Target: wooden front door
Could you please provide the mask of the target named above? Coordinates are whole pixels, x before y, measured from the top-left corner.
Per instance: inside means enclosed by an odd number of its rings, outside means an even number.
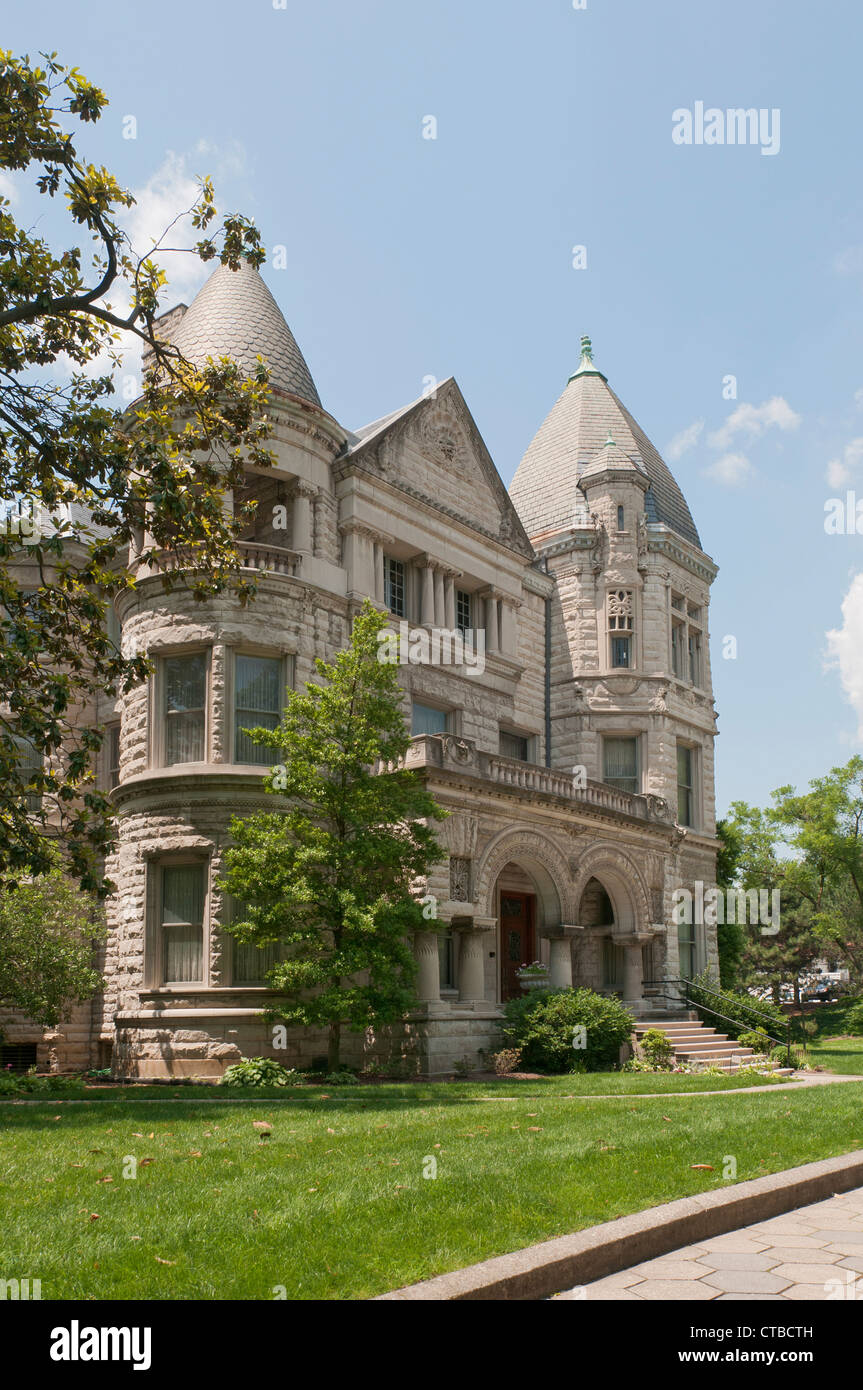
[[[531,963],[535,958],[535,898],[532,894],[502,891],[500,898],[501,974],[501,997],[503,1001],[520,996],[522,992],[517,974],[520,965]]]

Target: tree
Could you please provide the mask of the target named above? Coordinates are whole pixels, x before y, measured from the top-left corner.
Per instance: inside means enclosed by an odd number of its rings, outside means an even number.
[[[720,984],[721,988],[733,988],[738,982],[739,969],[745,943],[745,933],[740,923],[727,922],[717,924],[717,944]],[[734,886],[737,869],[742,850],[739,828],[731,821],[723,819],[717,821],[716,830],[720,846],[717,854],[716,877],[717,886],[725,891]]]
[[[855,755],[844,767],[834,767],[827,776],[810,781],[810,792],[798,794],[788,785],[775,791],[773,817],[782,830],[794,859],[788,871],[789,881],[809,908],[819,954],[838,955],[858,988],[863,982],[863,757]]]
[[[443,855],[431,823],[444,817],[417,773],[400,766],[410,742],[402,711],[397,665],[383,660],[378,634],[388,626],[385,618],[367,601],[354,623],[350,646],[331,663],[316,662],[323,684],[307,683],[305,693],[293,692],[277,730],[256,729],[253,739],[272,748],[281,760],[265,780],[267,790],[286,798],[288,807],[233,821],[222,887],[245,907],[241,919],[228,925],[236,939],[261,947],[278,942],[286,955],[268,973],[268,981],[284,996],[266,1015],[289,1023],[329,1028],[328,1069],[339,1067],[341,1027],[355,1030],[397,1022],[414,1004],[415,963],[407,938],[415,931],[433,928],[414,886]]]
[[[764,933],[761,923],[733,924],[743,944],[737,972],[741,985],[770,987],[775,1003],[780,1003],[782,983],[791,984],[799,999],[800,979],[822,950],[815,933],[812,909],[801,892],[795,876],[795,859],[789,854],[775,810],[752,807],[741,800],[731,805],[731,817],[725,824],[724,834],[733,859],[732,882],[724,885],[771,894],[778,889],[780,905],[778,932]]]
[[[145,565],[160,552],[170,558],[164,587],[182,581],[200,600],[231,585],[244,603],[255,587],[240,576],[235,534],[249,514],[230,517],[225,492],[243,481],[244,463],[267,465],[267,374],[262,362],[254,378],[246,379],[227,357],[196,370],[158,336],[157,325],[166,278],[157,260],[166,238],[142,252],[134,250],[120,220],[135,199],[107,170],[79,158],[69,126],[97,121],[108,101],[81,73],[44,54],[42,66],[0,51],[0,169],[35,176],[37,193],[49,201],[61,193],[80,244],[55,252],[32,224],[17,225],[8,200],[0,197],[0,510],[6,521],[0,528],[0,883],[47,871],[52,861],[50,826],[61,833],[68,862],[86,889],[111,890],[100,869],[101,857],[112,841],[110,803],[94,786],[93,763],[104,734],[81,726],[80,712],[100,691],[112,695],[138,685],[150,672],[145,657],[121,654],[107,636],[106,609],[117,594],[135,583],[125,567],[131,543]],[[244,261],[257,267],[264,257],[257,230],[242,214],[228,215],[217,232],[213,185],[205,177],[196,203],[184,214],[202,234],[192,254],[236,268]],[[151,355],[138,400],[131,407],[115,404],[115,372],[129,339]],[[122,310],[107,300],[109,294],[128,301]],[[31,576],[22,590],[21,567]]]
[[[102,985],[101,977],[93,965],[93,945],[105,936],[102,908],[93,894],[84,894],[58,864],[44,875],[0,891],[0,1008],[21,1010],[41,1027],[54,1027],[66,1014],[71,1003],[87,1001]]]

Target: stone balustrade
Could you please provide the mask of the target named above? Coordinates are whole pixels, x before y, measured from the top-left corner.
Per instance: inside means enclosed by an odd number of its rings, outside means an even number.
[[[632,794],[589,778],[583,787],[571,776],[561,771],[484,752],[478,749],[474,741],[454,734],[434,734],[414,737],[406,756],[405,765],[410,768],[431,767],[461,771],[487,782],[523,791],[566,799],[575,805],[670,826],[674,826],[674,813],[664,798],[649,794]]]

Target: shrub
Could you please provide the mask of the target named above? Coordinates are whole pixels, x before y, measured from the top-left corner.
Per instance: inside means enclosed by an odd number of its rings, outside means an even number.
[[[496,1075],[505,1076],[515,1072],[521,1060],[521,1050],[517,1048],[505,1048],[492,1055],[492,1060]]]
[[[665,1033],[658,1029],[647,1029],[640,1041],[640,1048],[643,1058],[655,1070],[669,1070],[673,1062],[674,1050],[672,1044]]]
[[[507,1046],[520,1049],[522,1064],[531,1069],[555,1074],[571,1072],[580,1064],[588,1071],[612,1070],[617,1067],[621,1046],[629,1040],[633,1027],[633,1017],[616,999],[606,998],[588,989],[538,990],[506,1003],[502,1034]],[[585,1046],[577,1046],[576,1029],[583,1029]]]
[[[80,1077],[72,1075],[50,1074],[38,1075],[32,1070],[26,1074],[0,1073],[0,1095],[11,1095],[79,1096],[84,1094],[84,1087]]]
[[[358,1077],[352,1072],[345,1070],[339,1070],[339,1071],[328,1073],[321,1079],[323,1084],[330,1086],[355,1086],[360,1084]]]
[[[701,1021],[727,1034],[729,1038],[736,1041],[741,1033],[766,1030],[778,1040],[784,1038],[786,1031],[786,1018],[781,1009],[770,1001],[755,999],[744,991],[718,990],[716,980],[707,971],[694,980],[688,995]]]
[[[755,1053],[762,1054],[769,1054],[774,1044],[766,1031],[758,1029],[739,1033],[737,1040],[741,1047],[752,1048]]]
[[[220,1079],[219,1085],[251,1088],[271,1086],[282,1087],[299,1084],[302,1078],[295,1070],[286,1068],[274,1059],[261,1057],[245,1059],[228,1067]]]

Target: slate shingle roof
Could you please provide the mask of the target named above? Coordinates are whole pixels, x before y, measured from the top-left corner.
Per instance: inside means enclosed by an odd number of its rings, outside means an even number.
[[[699,536],[683,494],[659,453],[599,372],[595,370],[574,374],[528,448],[510,485],[510,494],[530,539],[585,523],[585,500],[577,481],[605,443],[610,432],[616,446],[628,456],[639,461],[651,481],[644,505],[648,520],[663,523],[701,549]]]
[[[302,353],[278,305],[256,269],[244,264],[236,272],[221,264],[203,286],[171,335],[172,343],[192,362],[198,365],[207,357],[231,356],[249,375],[253,371],[258,353],[264,358],[269,370],[270,384],[275,390],[294,395],[320,406],[320,398]]]

